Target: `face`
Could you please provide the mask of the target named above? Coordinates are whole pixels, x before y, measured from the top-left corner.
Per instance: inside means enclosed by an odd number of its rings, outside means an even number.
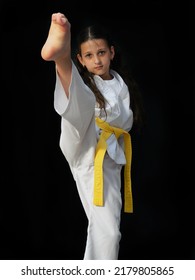
[[[102,79],[107,80],[111,79],[112,78],[110,74],[110,63],[111,61],[114,57],[114,47],[109,48],[106,41],[102,39],[92,39],[94,40],[89,40],[81,44],[81,55],[78,54],[77,57],[82,65],[86,67],[88,71],[94,74],[95,75],[99,75]]]

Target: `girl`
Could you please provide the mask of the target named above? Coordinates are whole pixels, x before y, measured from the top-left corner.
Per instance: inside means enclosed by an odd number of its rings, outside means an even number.
[[[50,28],[47,39],[41,50],[41,56],[45,61],[55,61],[56,73],[56,83],[54,95],[54,106],[56,111],[61,117],[61,126],[60,147],[67,160],[76,183],[81,201],[88,219],[88,231],[84,260],[118,260],[119,244],[121,238],[120,221],[122,203],[121,192],[121,169],[125,165],[124,212],[133,212],[130,171],[131,163],[131,140],[129,132],[133,125],[133,121],[138,118],[137,109],[133,112],[130,100],[130,88],[114,66],[115,54],[115,48],[105,30],[95,26],[91,26],[82,31],[78,37],[78,48],[75,61],[71,56],[71,25],[63,13],[53,13]]]

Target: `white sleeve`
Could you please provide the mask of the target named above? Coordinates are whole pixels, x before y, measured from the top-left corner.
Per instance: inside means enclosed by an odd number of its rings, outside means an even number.
[[[76,67],[72,61],[72,70],[71,81],[69,89],[69,98],[67,98],[59,77],[56,71],[56,83],[54,93],[54,107],[56,111],[64,120],[64,121],[69,123],[77,132],[80,137],[84,134],[90,123],[95,111],[95,97],[93,93],[89,88],[83,81]]]

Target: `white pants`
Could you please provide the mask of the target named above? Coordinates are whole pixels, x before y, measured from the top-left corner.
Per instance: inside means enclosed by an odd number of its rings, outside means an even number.
[[[107,154],[104,160],[104,207],[95,206],[93,203],[93,166],[84,168],[75,170],[76,176],[76,181],[79,194],[85,211],[88,219],[88,227],[86,247],[84,257],[85,260],[117,260],[119,251],[119,243],[121,238],[120,227],[121,208],[122,204],[121,193],[121,165],[116,164]]]

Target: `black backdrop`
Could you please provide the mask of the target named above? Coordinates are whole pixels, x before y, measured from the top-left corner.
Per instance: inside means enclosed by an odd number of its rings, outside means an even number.
[[[81,25],[89,22],[98,21],[109,26],[121,44],[130,68],[141,89],[145,107],[147,123],[141,134],[137,133],[132,134],[133,148],[133,159],[132,174],[134,198],[134,215],[122,214],[120,259],[194,259],[194,138],[194,62],[193,49],[194,21],[193,6],[191,2],[167,4],[163,1],[128,1],[128,3],[98,2],[73,1],[67,5],[66,1],[18,1],[1,1],[1,168],[0,225],[1,229],[0,246],[0,259],[82,259],[85,245],[87,221],[81,204],[68,165],[59,148],[60,120],[53,107],[53,92],[55,84],[54,64],[43,61],[40,56],[40,50],[47,36],[51,13],[60,11],[66,14],[72,25],[73,38]]]

